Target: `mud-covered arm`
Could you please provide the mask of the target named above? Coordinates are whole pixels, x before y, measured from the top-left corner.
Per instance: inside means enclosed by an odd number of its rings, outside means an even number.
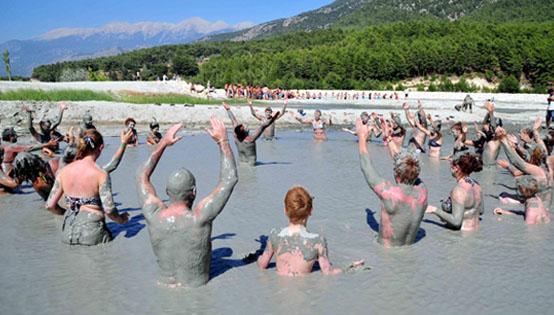
[[[288,100],[286,99],[284,103],[284,105],[280,113],[276,119],[278,119],[285,115],[287,108],[288,104]]]
[[[249,105],[250,111],[253,117],[255,117],[257,120],[261,121],[263,118],[259,115],[257,114],[252,105],[252,103],[247,104]]]
[[[376,187],[386,182],[386,180],[382,177],[381,177],[376,168],[372,165],[370,154],[367,145],[366,138],[362,139],[358,132],[359,140],[359,146],[360,166],[365,178],[367,183],[373,190],[377,192]]]
[[[59,114],[56,121],[54,123],[51,127],[51,130],[54,130],[62,123],[64,111],[65,111],[65,105],[61,105],[60,108]]]
[[[460,229],[462,225],[465,211],[465,201],[467,193],[464,189],[459,187],[456,187],[452,190],[451,195],[452,213],[444,212],[440,207],[436,209],[434,213],[440,218],[446,222],[448,227],[455,229]]]
[[[318,262],[322,273],[326,275],[333,275],[342,273],[343,271],[341,268],[333,267],[328,257],[328,251],[327,244],[325,239],[321,239],[323,240],[315,246],[318,251]]]
[[[104,167],[103,165],[103,170],[107,172],[109,174],[117,169],[118,165],[119,165],[126,150],[127,144],[125,143],[121,143],[118,149],[115,153],[110,161]]]
[[[201,223],[210,223],[221,212],[229,199],[234,188],[238,181],[238,175],[235,160],[230,146],[228,140],[225,140],[218,143],[221,157],[220,164],[220,171],[219,182],[213,191],[196,206],[195,213],[199,216]]]
[[[233,127],[234,128],[238,126],[239,124],[236,118],[231,109],[226,109],[227,114],[232,123]]]
[[[525,162],[516,152],[511,146],[505,136],[501,141],[505,153],[510,162],[514,166],[521,171],[529,175],[542,176],[544,175],[542,170],[538,167],[532,164]]]
[[[260,269],[267,269],[269,265],[274,254],[274,249],[273,249],[271,240],[269,240],[265,249],[263,253],[259,256],[257,260],[257,264]]]
[[[62,215],[65,213],[65,209],[61,208],[58,204],[59,201],[63,195],[63,191],[61,183],[61,180],[59,176],[57,176],[51,191],[47,200],[45,204],[45,208],[49,211],[53,213],[58,215]]]
[[[422,132],[426,134],[426,135],[430,137],[431,136],[431,132],[428,129],[421,125],[418,119],[415,120],[415,125],[417,128],[418,129]]]
[[[37,132],[33,125],[33,121],[32,112],[33,111],[27,110],[27,117],[28,115],[27,124],[27,129],[28,129],[35,140],[40,141],[40,136]]]
[[[251,137],[253,141],[255,141],[263,134],[264,130],[270,126],[272,124],[273,124],[279,115],[279,112],[278,112],[272,116],[272,118],[267,120],[260,125],[255,131]]]
[[[119,224],[123,224],[127,222],[128,217],[128,213],[119,214],[114,202],[111,183],[111,179],[108,173],[104,173],[100,179],[99,186],[99,194],[102,205],[103,210],[107,217]]]
[[[150,178],[166,148],[166,144],[162,141],[155,148],[146,162],[143,167],[139,170],[137,178],[138,190],[140,204],[141,204],[146,215],[151,215],[151,213],[164,207],[163,203],[157,195],[155,188],[151,182]]]

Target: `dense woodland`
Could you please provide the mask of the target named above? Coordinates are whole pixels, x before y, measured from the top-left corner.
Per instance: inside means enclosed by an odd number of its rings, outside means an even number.
[[[554,79],[554,22],[487,23],[463,21],[422,20],[409,22],[402,22],[359,29],[333,29],[294,33],[266,39],[243,42],[200,42],[195,44],[166,46],[138,50],[116,56],[46,65],[34,68],[33,77],[43,81],[54,81],[78,79],[101,80],[134,80],[138,71],[143,80],[152,80],[165,74],[171,77],[174,73],[203,84],[209,81],[216,87],[221,87],[226,83],[239,83],[289,89],[315,88],[354,89],[375,89],[384,88],[398,81],[420,76],[437,77],[436,90],[464,90],[464,86],[454,86],[441,77],[448,75],[464,75],[477,72],[490,80],[527,81],[538,92],[543,92]]]

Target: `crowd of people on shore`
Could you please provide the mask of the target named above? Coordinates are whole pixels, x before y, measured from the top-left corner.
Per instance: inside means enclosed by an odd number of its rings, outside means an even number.
[[[267,87],[253,86],[244,86],[240,84],[225,84],[224,89],[227,98],[242,99],[267,100],[282,100],[286,99],[309,100],[335,100],[339,101],[350,100],[371,100],[390,99],[392,100],[407,99],[409,95],[408,91],[400,93],[395,91],[389,92],[353,91],[349,92],[343,91],[323,91],[295,90],[271,89]]]
[[[529,126],[522,128],[518,134],[509,134],[503,127],[503,121],[496,116],[494,103],[488,100],[483,106],[487,113],[480,124],[474,124],[471,132],[466,122],[458,121],[443,129],[443,122],[427,114],[421,101],[415,107],[406,102],[402,106],[403,115],[392,111],[389,117],[363,111],[353,129],[342,129],[357,137],[361,171],[368,185],[382,203],[378,240],[384,247],[403,246],[415,243],[423,216],[436,215],[448,229],[472,232],[479,230],[481,215],[489,208],[496,215],[521,215],[527,224],[549,223],[554,183],[554,130],[548,128],[543,136],[542,120],[538,118]],[[21,184],[28,182],[45,201],[45,207],[54,214],[64,216],[61,232],[63,242],[72,245],[95,245],[112,241],[112,236],[106,225],[106,218],[120,224],[128,222],[128,214],[119,212],[114,203],[110,175],[120,164],[127,148],[139,145],[136,121],[128,117],[120,134],[120,145],[108,165],[100,166],[96,163],[104,148],[104,141],[90,114],[84,116],[79,126],[71,127],[64,135],[57,130],[68,107],[62,103],[54,123],[44,117],[36,130],[33,124],[33,110],[25,105],[22,110],[28,114],[27,126],[36,144],[19,145],[17,132],[12,128],[2,130],[0,188],[6,193],[19,193]],[[150,179],[165,151],[181,140],[182,123],[172,126],[162,136],[158,120],[152,119],[146,141],[152,148],[148,159],[137,173],[139,196],[154,252],[158,261],[162,283],[169,286],[201,286],[209,281],[212,223],[224,208],[239,180],[237,165],[224,122],[213,116],[206,131],[218,147],[220,154],[220,174],[217,186],[196,205],[196,178],[186,167],[174,171],[167,180],[166,189],[169,201],[162,201]],[[306,224],[313,210],[312,198],[307,188],[296,185],[288,191],[284,200],[285,215],[290,219],[288,227],[272,230],[261,248],[244,258],[265,269],[275,255],[277,274],[294,277],[310,273],[316,261],[324,274],[336,274],[362,268],[365,262],[358,260],[340,269],[329,262],[327,244],[324,236],[308,231]],[[261,138],[274,141],[276,121],[288,113],[300,123],[312,126],[315,141],[327,140],[326,127],[333,124],[332,117],[324,117],[318,109],[310,119],[287,110],[288,92],[247,87],[243,91],[234,86],[228,89],[255,98],[276,95],[285,99],[283,109],[275,112],[268,106],[261,115],[249,101],[250,112],[259,122],[259,126],[252,132],[236,118],[230,105],[222,103],[231,125],[239,163],[254,167],[258,164],[256,142]],[[420,179],[421,167],[420,154],[428,154],[430,158],[449,160],[453,187],[449,195],[438,205],[429,205],[429,191]],[[494,170],[498,167],[508,170],[515,178],[516,190],[499,195],[500,206],[485,205],[483,188],[471,175],[484,169]],[[386,179],[374,164],[375,155],[373,147],[377,138],[386,147],[393,164],[393,180]],[[442,150],[447,137],[444,133],[450,133],[454,144],[451,153]],[[498,159],[501,149],[508,160]],[[62,151],[61,142],[67,143]]]

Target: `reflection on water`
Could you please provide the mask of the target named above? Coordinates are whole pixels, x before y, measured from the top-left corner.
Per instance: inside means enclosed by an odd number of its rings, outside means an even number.
[[[279,140],[271,142],[259,141],[257,158],[265,164],[254,168],[240,167],[238,185],[227,206],[214,223],[212,277],[208,285],[196,290],[183,289],[173,290],[157,286],[157,266],[136,196],[134,174],[149,152],[147,147],[129,149],[120,167],[113,175],[113,185],[119,207],[130,212],[132,220],[124,226],[108,225],[116,237],[111,244],[88,248],[68,247],[60,242],[60,219],[48,214],[36,194],[0,197],[0,236],[3,241],[0,259],[0,314],[119,313],[153,314],[166,313],[359,313],[394,313],[411,311],[441,313],[548,313],[553,303],[550,292],[554,286],[550,274],[554,268],[554,244],[553,225],[526,227],[521,217],[494,217],[491,210],[499,204],[496,195],[508,189],[496,183],[513,186],[513,180],[507,173],[496,170],[486,171],[476,176],[486,190],[486,211],[478,232],[468,236],[442,228],[433,215],[421,225],[424,232],[415,245],[386,251],[376,241],[380,204],[365,182],[360,169],[355,138],[350,135],[331,131],[327,142],[313,142],[311,132],[278,131]],[[260,248],[260,236],[268,234],[271,228],[284,226],[287,222],[283,213],[283,201],[286,191],[294,184],[305,185],[316,198],[308,228],[327,237],[332,262],[343,267],[354,260],[363,259],[371,269],[335,277],[324,277],[319,272],[303,278],[290,279],[277,276],[274,269],[259,271],[255,263],[246,263],[241,258]],[[197,177],[199,199],[208,194],[217,182],[219,160],[218,149],[206,135],[187,138],[167,150],[152,179],[163,199],[166,178],[176,167],[188,167]],[[436,205],[449,193],[454,184],[447,161],[436,161],[422,155],[422,179],[430,190],[429,203]],[[372,143],[371,148],[374,162],[384,177],[392,179],[392,165],[383,145]],[[117,147],[117,139],[111,138],[100,162],[105,162]],[[451,139],[446,136],[445,152],[451,150]]]

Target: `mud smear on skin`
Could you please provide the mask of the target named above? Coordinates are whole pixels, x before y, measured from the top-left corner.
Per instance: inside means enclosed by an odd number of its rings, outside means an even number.
[[[514,179],[503,171],[479,173],[475,178],[484,184],[486,210],[478,232],[468,236],[439,227],[436,216],[427,216],[421,226],[426,234],[415,245],[406,248],[386,250],[376,242],[376,234],[368,224],[366,208],[374,212],[378,223],[380,202],[366,184],[360,169],[357,145],[352,135],[330,131],[328,142],[314,142],[311,131],[301,132],[287,131],[277,128],[278,141],[258,141],[258,161],[266,164],[255,168],[239,166],[239,182],[229,202],[213,226],[213,249],[212,278],[207,285],[195,290],[182,289],[172,290],[157,286],[158,270],[138,201],[134,174],[150,152],[148,147],[129,148],[118,170],[112,174],[112,184],[119,209],[129,209],[131,223],[118,229],[113,243],[96,247],[69,247],[60,241],[62,217],[56,218],[43,209],[43,200],[35,193],[0,197],[0,237],[3,241],[0,265],[0,314],[121,313],[151,314],[166,313],[221,313],[230,311],[238,313],[340,313],[346,310],[354,314],[407,312],[428,313],[548,313],[554,304],[547,293],[554,287],[551,273],[554,268],[554,225],[526,226],[522,217],[495,217],[491,210],[500,204],[488,194],[497,195],[507,188],[492,184],[498,182],[514,187]],[[255,264],[242,264],[241,258],[260,247],[259,237],[288,224],[282,210],[285,192],[294,184],[305,185],[315,197],[313,214],[307,228],[327,238],[331,262],[342,267],[355,260],[364,259],[371,270],[328,278],[317,272],[307,277],[292,279],[278,276],[273,268],[261,272]],[[205,135],[196,135],[185,139],[166,151],[152,179],[163,197],[166,179],[176,168],[188,167],[198,180],[198,199],[206,196],[217,183],[219,163],[218,147]],[[429,190],[429,204],[438,205],[454,185],[447,161],[430,161],[427,156],[421,156],[422,178]],[[392,179],[392,163],[381,145],[372,143],[370,148],[373,162],[386,178]],[[108,138],[106,149],[99,162],[104,165],[118,147],[118,138]],[[452,151],[452,138],[446,135],[443,155]]]

